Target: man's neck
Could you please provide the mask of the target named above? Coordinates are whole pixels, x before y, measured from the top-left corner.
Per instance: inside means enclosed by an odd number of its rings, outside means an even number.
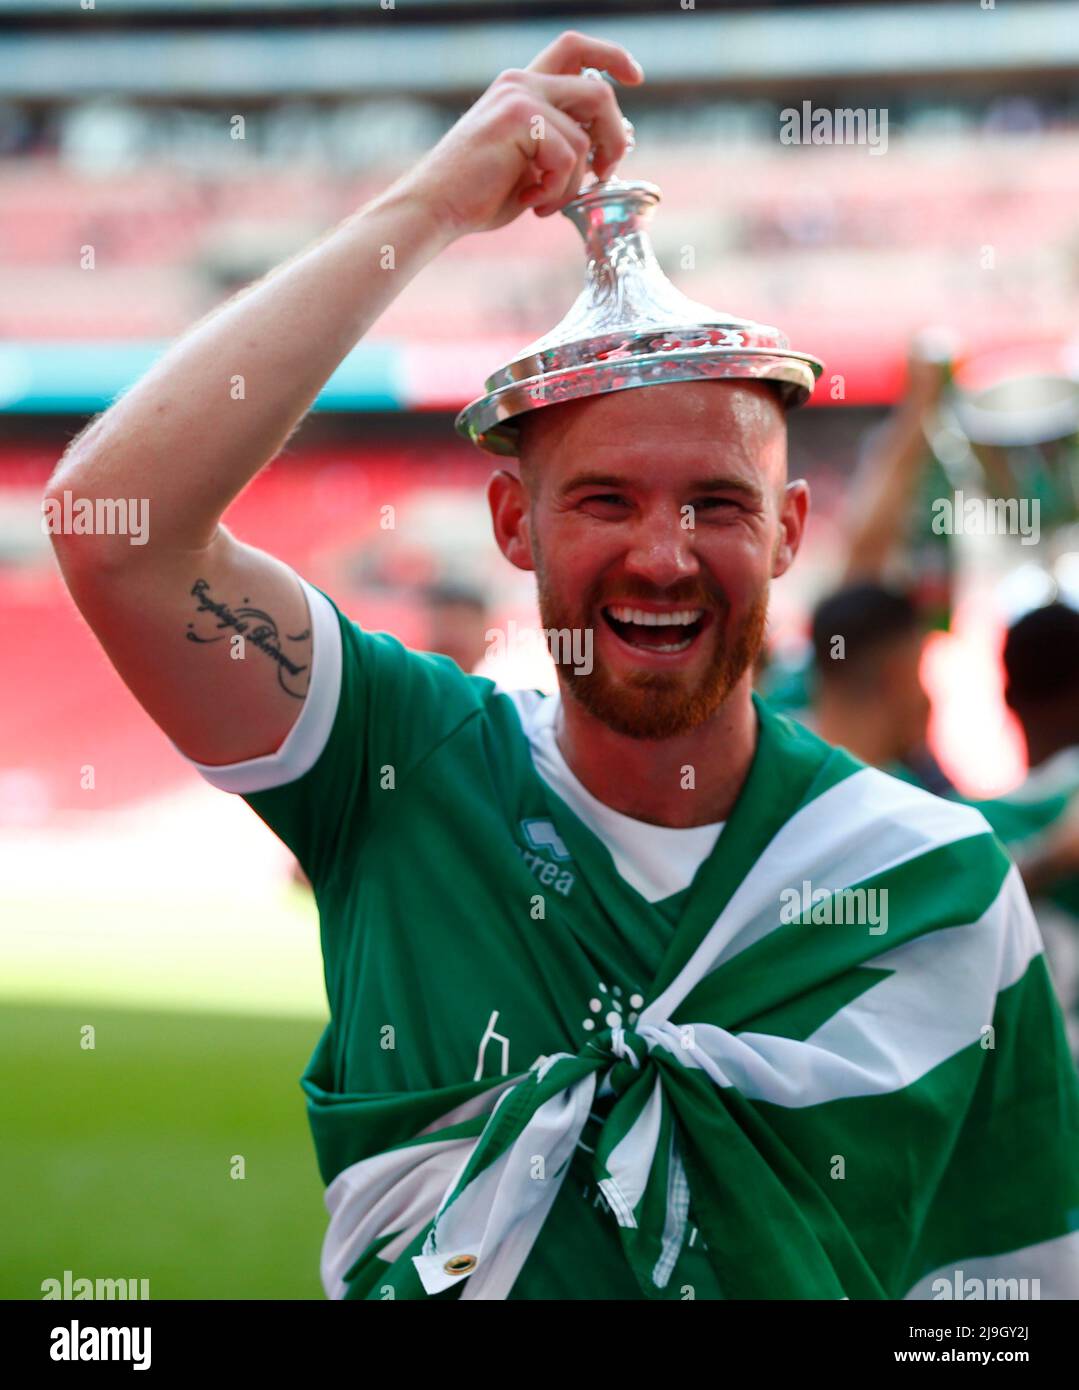
[[[556,730],[557,744],[572,772],[591,794],[615,811],[652,824],[674,828],[688,828],[727,820],[754,761],[759,726],[751,697],[752,685],[748,674],[711,718],[688,734],[661,740],[639,740],[615,732],[585,709],[562,685],[561,713]]]

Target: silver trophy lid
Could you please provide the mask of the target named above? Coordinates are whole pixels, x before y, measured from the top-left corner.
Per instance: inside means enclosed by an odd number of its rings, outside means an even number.
[[[812,356],[790,350],[788,339],[778,329],[711,309],[687,298],[667,279],[656,258],[646,226],[661,195],[655,184],[613,178],[592,184],[561,210],[581,232],[588,258],[584,288],[562,322],[485,381],[485,394],[465,407],[454,422],[458,433],[492,454],[516,457],[518,444],[516,417],[544,406],[635,387],[700,379],[753,379],[773,382],[788,410],[807,401],[824,366]]]

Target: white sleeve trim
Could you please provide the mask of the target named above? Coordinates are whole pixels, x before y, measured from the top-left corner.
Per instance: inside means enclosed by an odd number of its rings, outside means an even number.
[[[268,790],[291,783],[305,774],[313,767],[327,744],[337,711],[340,696],[342,669],[342,643],[337,614],[327,598],[297,574],[307,600],[313,635],[312,668],[308,691],[298,718],[280,748],[272,754],[224,765],[204,765],[182,755],[209,783],[222,790],[244,794]]]

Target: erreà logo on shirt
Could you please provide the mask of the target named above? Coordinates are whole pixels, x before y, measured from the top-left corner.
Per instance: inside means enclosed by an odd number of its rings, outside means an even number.
[[[550,886],[563,895],[568,896],[575,882],[575,876],[565,865],[571,857],[553,822],[548,819],[525,819],[520,822],[521,831],[531,848],[518,847],[522,856],[536,878],[545,885]]]

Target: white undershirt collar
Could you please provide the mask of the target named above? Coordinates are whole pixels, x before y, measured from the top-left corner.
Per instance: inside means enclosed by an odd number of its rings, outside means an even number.
[[[725,821],[687,828],[662,827],[624,815],[599,800],[582,785],[565,760],[556,740],[557,721],[561,705],[561,695],[545,697],[529,691],[506,692],[514,696],[528,740],[537,772],[606,845],[621,876],[649,902],[657,902],[690,886],[700,865],[713,850]]]

